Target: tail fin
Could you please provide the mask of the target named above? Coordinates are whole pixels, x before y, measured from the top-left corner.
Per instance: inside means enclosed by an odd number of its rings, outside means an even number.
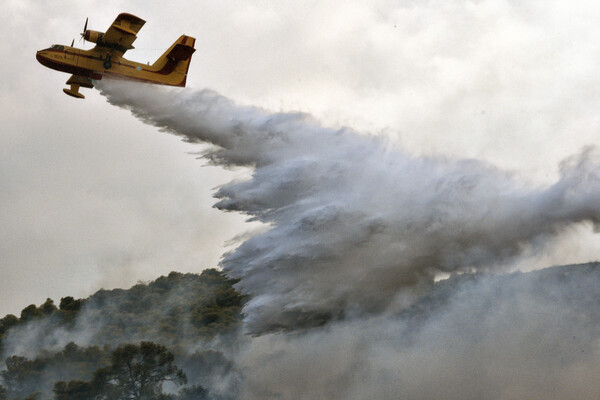
[[[170,75],[172,74],[181,79],[175,79],[172,85],[175,86],[185,87],[186,83],[187,74],[191,60],[192,55],[195,51],[195,38],[184,35],[183,34],[166,52],[153,63],[152,69],[163,75]]]

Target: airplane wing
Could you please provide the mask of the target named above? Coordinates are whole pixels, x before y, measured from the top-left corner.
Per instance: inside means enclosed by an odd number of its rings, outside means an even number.
[[[129,49],[133,48],[132,44],[137,37],[136,35],[145,23],[145,21],[133,15],[126,13],[120,13],[102,37],[102,46],[98,45],[95,47],[107,47],[113,49],[113,54],[121,56]]]

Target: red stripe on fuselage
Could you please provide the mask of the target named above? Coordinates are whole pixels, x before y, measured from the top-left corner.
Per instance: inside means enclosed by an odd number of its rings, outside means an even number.
[[[74,65],[66,63],[59,62],[37,54],[36,59],[43,65],[49,68],[59,71],[87,77],[97,80],[101,80],[102,76],[95,71],[84,68],[78,67]]]

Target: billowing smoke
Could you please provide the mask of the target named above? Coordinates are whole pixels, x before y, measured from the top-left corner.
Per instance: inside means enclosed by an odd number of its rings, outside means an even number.
[[[257,334],[321,325],[330,320],[346,320],[350,316],[376,315],[384,311],[391,313],[404,307],[426,288],[432,285],[437,274],[494,270],[505,267],[526,251],[541,248],[564,229],[575,224],[600,222],[600,162],[596,149],[588,148],[560,165],[560,179],[550,186],[533,188],[509,174],[481,161],[418,157],[399,150],[380,138],[361,134],[348,129],[327,129],[307,115],[295,113],[270,113],[256,108],[239,106],[210,90],[182,92],[147,86],[102,83],[101,90],[110,103],[130,110],[139,119],[193,142],[208,142],[215,146],[203,154],[212,163],[226,167],[247,166],[254,168],[250,179],[224,185],[216,193],[218,209],[246,213],[250,219],[264,223],[267,229],[250,237],[221,260],[224,270],[233,277],[241,279],[238,287],[251,297],[245,309],[247,332]]]
[[[597,399],[600,394],[599,372],[600,364],[600,315],[598,306],[600,297],[600,265],[596,264],[563,267],[526,274],[453,278],[435,285],[432,295],[419,302],[415,309],[396,315],[381,315],[334,322],[323,328],[283,335],[264,335],[253,340],[245,356],[246,370],[245,399],[395,399],[502,400],[519,399],[538,400]]]

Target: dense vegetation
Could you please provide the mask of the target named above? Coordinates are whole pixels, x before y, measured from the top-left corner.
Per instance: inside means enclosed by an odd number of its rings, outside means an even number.
[[[243,298],[232,286],[236,283],[219,271],[210,268],[199,275],[174,272],[147,284],[138,284],[129,289],[101,290],[86,299],[62,298],[57,308],[51,298],[39,306],[31,305],[23,309],[20,316],[8,315],[0,320],[0,349],[5,359],[5,369],[0,368],[0,400],[27,399],[51,399],[62,400],[87,399],[178,399],[226,398],[233,397],[234,393],[211,393],[209,385],[217,378],[235,383],[236,375],[233,365],[222,352],[211,350],[206,344],[218,337],[221,343],[233,342],[240,327]],[[161,352],[162,361],[170,360],[169,369],[175,374],[136,391],[120,380],[118,372],[120,358],[122,367],[125,351],[131,357],[148,361],[151,357],[139,355],[140,349],[150,349]],[[188,383],[176,396],[162,393],[162,384],[165,380],[181,384]],[[14,353],[14,343],[35,351],[35,358]]]
[[[174,356],[163,346],[148,342],[141,342],[140,345],[127,344],[119,346],[112,352],[110,365],[96,370],[91,381],[72,380],[68,383],[63,381],[55,382],[53,391],[56,400],[82,400],[86,399],[103,400],[134,400],[168,398],[176,399],[176,395],[168,396],[164,395],[162,391],[163,382],[172,382],[179,386],[187,383],[187,378],[184,372],[174,364]],[[207,391],[201,391],[196,394],[204,396]]]
[[[138,284],[129,289],[101,290],[88,298],[75,300],[71,297],[62,298],[58,308],[50,298],[38,307],[32,304],[22,310],[20,318],[10,314],[0,320],[0,351],[2,348],[3,340],[10,329],[36,321],[44,320],[50,330],[61,327],[71,331],[81,327],[76,325],[81,322],[80,314],[84,313],[87,320],[94,321],[94,335],[90,342],[98,345],[120,343],[128,341],[155,340],[161,343],[171,345],[182,344],[202,338],[209,339],[218,334],[233,332],[238,329],[241,318],[242,297],[233,287],[235,281],[227,278],[223,273],[209,268],[198,275],[172,272],[166,277],[161,277],[148,284]]]

